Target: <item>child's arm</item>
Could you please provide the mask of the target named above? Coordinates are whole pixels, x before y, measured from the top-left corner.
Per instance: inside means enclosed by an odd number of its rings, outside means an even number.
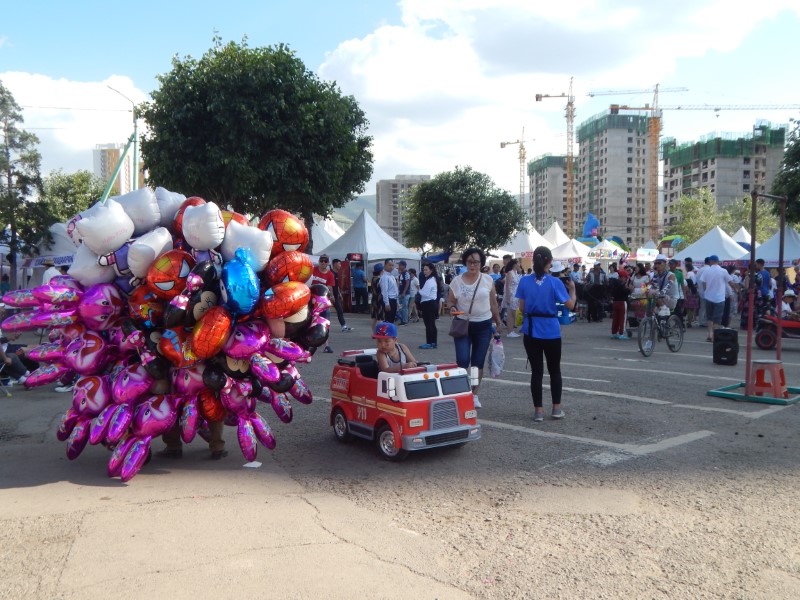
[[[417,361],[411,352],[407,345],[403,344],[404,343],[399,343],[404,353],[406,358],[406,362],[402,366],[402,368],[412,368],[417,366]]]

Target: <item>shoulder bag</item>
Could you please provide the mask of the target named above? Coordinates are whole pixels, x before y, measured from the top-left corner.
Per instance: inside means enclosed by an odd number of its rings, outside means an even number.
[[[460,319],[457,317],[452,317],[449,333],[450,337],[459,338],[467,336],[468,333],[469,319]],[[479,286],[482,281],[482,275],[479,275],[469,308],[467,312],[468,316],[470,314],[473,306],[476,293]]]

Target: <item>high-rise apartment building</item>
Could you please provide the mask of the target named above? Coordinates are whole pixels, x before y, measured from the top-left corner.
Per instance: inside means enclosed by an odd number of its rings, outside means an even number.
[[[682,195],[689,195],[702,188],[708,189],[721,207],[741,200],[753,191],[768,192],[772,186],[783,159],[787,126],[774,127],[766,122],[757,122],[751,134],[727,135],[710,134],[699,141],[679,144],[672,138],[665,139],[661,145],[664,162],[664,225],[668,226],[677,218],[670,209],[675,205]]]
[[[376,221],[381,228],[399,242],[404,244],[402,229],[406,202],[412,189],[417,185],[430,179],[430,175],[397,175],[394,179],[378,181],[376,185]]]
[[[529,202],[529,219],[534,228],[541,233],[547,230],[555,220],[564,225],[567,216],[565,207],[567,190],[566,156],[543,155],[528,163],[527,167],[529,180],[530,197]]]
[[[106,182],[111,178],[126,144],[109,144],[97,144],[93,151],[93,174]],[[111,191],[111,195],[120,195],[133,191],[133,174],[134,170],[132,148],[126,155],[116,181]],[[139,166],[139,178],[138,187],[144,187],[144,179],[141,160]]]
[[[611,111],[595,116],[578,126],[576,135],[579,146],[579,154],[576,165],[575,202],[575,223],[579,229],[590,211],[600,220],[600,231],[603,236],[618,236],[631,247],[636,247],[650,239],[657,239],[660,231],[651,231],[648,194],[657,192],[657,179],[654,183],[650,178],[658,176],[657,156],[650,158],[651,151],[648,146],[648,134],[651,116],[646,114],[620,114],[616,111]],[[572,236],[576,232],[565,232]]]

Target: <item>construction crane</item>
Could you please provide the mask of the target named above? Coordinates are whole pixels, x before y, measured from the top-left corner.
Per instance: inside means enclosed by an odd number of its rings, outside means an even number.
[[[500,147],[504,148],[509,145],[519,144],[520,177],[520,185],[519,198],[520,208],[524,209],[525,184],[526,180],[526,164],[525,131],[523,126],[521,137],[518,140],[505,142],[500,142]]]
[[[658,100],[659,92],[678,92],[689,91],[686,87],[663,88],[657,83],[653,88],[634,90],[611,90],[590,92],[586,94],[591,97],[606,95],[624,95],[646,93],[653,93],[653,101],[652,106],[646,104],[646,109],[640,109],[650,111],[650,117],[648,121],[648,135],[647,139],[649,148],[648,165],[648,182],[647,199],[649,236],[657,238],[658,232],[658,170],[659,143],[661,128],[661,112],[658,107]],[[612,109],[612,114],[616,112]]]
[[[648,225],[651,236],[655,237],[659,236],[658,201],[658,170],[659,142],[661,133],[662,111],[667,110],[712,110],[716,112],[724,110],[793,110],[800,109],[799,104],[778,105],[690,105],[658,106],[658,86],[656,84],[652,106],[647,104],[643,107],[635,107],[614,104],[610,105],[610,114],[618,114],[619,110],[640,111],[650,112],[650,118],[648,122],[648,145],[650,149],[648,160],[653,166],[648,172],[649,176],[648,187]]]
[[[565,113],[567,126],[567,153],[566,157],[567,185],[566,217],[565,228],[569,235],[573,235],[575,231],[574,218],[575,208],[574,185],[574,158],[573,151],[574,129],[574,120],[575,114],[573,88],[573,78],[570,77],[569,92],[556,95],[546,94],[536,94],[534,99],[538,102],[546,98],[566,98],[567,101]]]

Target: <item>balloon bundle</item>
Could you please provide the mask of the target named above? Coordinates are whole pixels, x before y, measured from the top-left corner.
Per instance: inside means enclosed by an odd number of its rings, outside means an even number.
[[[239,445],[247,461],[255,460],[259,442],[271,450],[276,443],[268,422],[256,409],[259,402],[269,405],[283,423],[292,421],[292,400],[310,404],[312,397],[295,364],[307,362],[328,337],[330,322],[321,315],[331,305],[326,286],[305,285],[312,273],[312,263],[304,251],[309,233],[300,219],[283,210],[271,210],[253,227],[244,216],[197,197],[188,198],[161,188],[144,188],[97,204],[68,221],[67,232],[79,248],[67,275],[55,277],[44,286],[7,293],[2,301],[21,310],[1,323],[7,331],[50,330],[49,341],[29,351],[28,356],[42,365],[25,380],[27,387],[74,382],[72,404],[63,417],[57,436],[67,443],[67,458],[76,459],[88,443],[104,445],[112,451],[107,474],[128,481],[141,469],[149,454],[151,439],[178,427],[183,441],[189,444],[208,422],[224,422],[237,428]]]

